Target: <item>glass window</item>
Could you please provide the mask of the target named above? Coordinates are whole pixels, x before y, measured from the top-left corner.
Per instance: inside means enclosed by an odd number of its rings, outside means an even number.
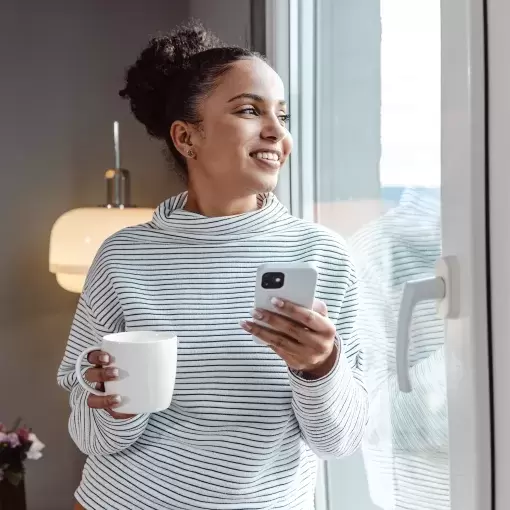
[[[328,461],[318,495],[318,510],[392,510],[396,509],[449,510],[448,422],[444,358],[444,326],[432,302],[418,304],[411,327],[409,357],[412,391],[406,394],[399,389],[396,372],[397,321],[404,282],[434,275],[436,261],[441,253],[440,207],[441,81],[440,0],[389,0],[371,1],[349,0],[289,0],[289,58],[288,73],[292,118],[291,127],[297,150],[292,156],[290,172],[280,187],[289,192],[293,212],[331,228],[346,240],[358,270],[361,304],[358,322],[364,349],[363,362],[371,405],[370,424],[360,452],[351,458]]]

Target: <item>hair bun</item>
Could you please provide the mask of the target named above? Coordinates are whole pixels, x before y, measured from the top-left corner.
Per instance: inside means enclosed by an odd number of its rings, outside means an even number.
[[[178,28],[168,35],[162,35],[152,38],[135,63],[126,72],[126,87],[119,92],[120,96],[130,100],[131,108],[134,115],[146,128],[149,134],[157,138],[168,138],[168,124],[166,120],[166,113],[161,106],[166,104],[169,93],[173,90],[177,96],[179,87],[185,86],[190,59],[195,55],[209,49],[225,46],[214,34],[206,30],[202,24],[194,19]]]
[[[207,31],[199,21],[195,20],[191,20],[186,24],[179,27],[168,36],[169,48],[173,48],[171,57],[176,65],[184,65],[192,57],[197,54],[206,50],[225,46],[220,39],[215,36],[212,32]]]

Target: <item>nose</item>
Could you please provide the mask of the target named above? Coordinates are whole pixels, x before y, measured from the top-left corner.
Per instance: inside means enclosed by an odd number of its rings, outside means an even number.
[[[261,138],[273,142],[279,142],[287,136],[288,132],[285,126],[283,126],[280,120],[276,114],[272,114],[267,116],[262,127],[261,134]]]

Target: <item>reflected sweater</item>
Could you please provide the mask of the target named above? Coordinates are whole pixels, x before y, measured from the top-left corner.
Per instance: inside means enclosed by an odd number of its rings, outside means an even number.
[[[435,301],[420,302],[415,308],[410,333],[409,358],[412,392],[404,393],[399,390],[396,371],[396,340],[400,305],[403,287],[406,281],[435,276],[435,263],[441,255],[440,199],[438,191],[408,189],[404,193],[398,205],[376,221],[360,231],[352,238],[352,251],[359,273],[361,306],[358,323],[366,354],[366,382],[369,395],[371,417],[363,443],[363,452],[372,500],[383,510],[446,510],[450,509],[448,446],[448,418],[444,342],[444,321],[438,316]]]
[[[233,510],[264,509],[313,510],[317,458],[335,458],[350,454],[359,446],[366,424],[368,400],[362,379],[362,354],[356,328],[358,303],[356,275],[342,239],[321,227],[292,217],[272,193],[259,196],[259,210],[231,217],[209,218],[183,210],[187,196],[185,192],[160,204],[151,222],[120,231],[107,240],[98,253],[87,278],[58,375],[58,383],[70,393],[69,433],[81,451],[89,455],[75,497],[88,510],[228,509]],[[332,372],[319,380],[306,380],[291,372],[280,358],[266,346],[256,345],[238,322],[249,317],[253,302],[257,266],[269,262],[314,262],[319,272],[317,297],[327,302],[330,318],[337,324],[338,357]],[[77,383],[72,369],[79,353],[108,333],[135,330],[173,331],[179,336],[177,375],[172,405],[164,411],[116,421],[106,411],[87,408],[87,393]]]

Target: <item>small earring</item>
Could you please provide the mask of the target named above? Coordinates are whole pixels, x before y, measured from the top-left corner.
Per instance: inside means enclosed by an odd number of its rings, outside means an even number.
[[[188,157],[193,158],[195,157],[195,152],[190,148],[187,152]]]

